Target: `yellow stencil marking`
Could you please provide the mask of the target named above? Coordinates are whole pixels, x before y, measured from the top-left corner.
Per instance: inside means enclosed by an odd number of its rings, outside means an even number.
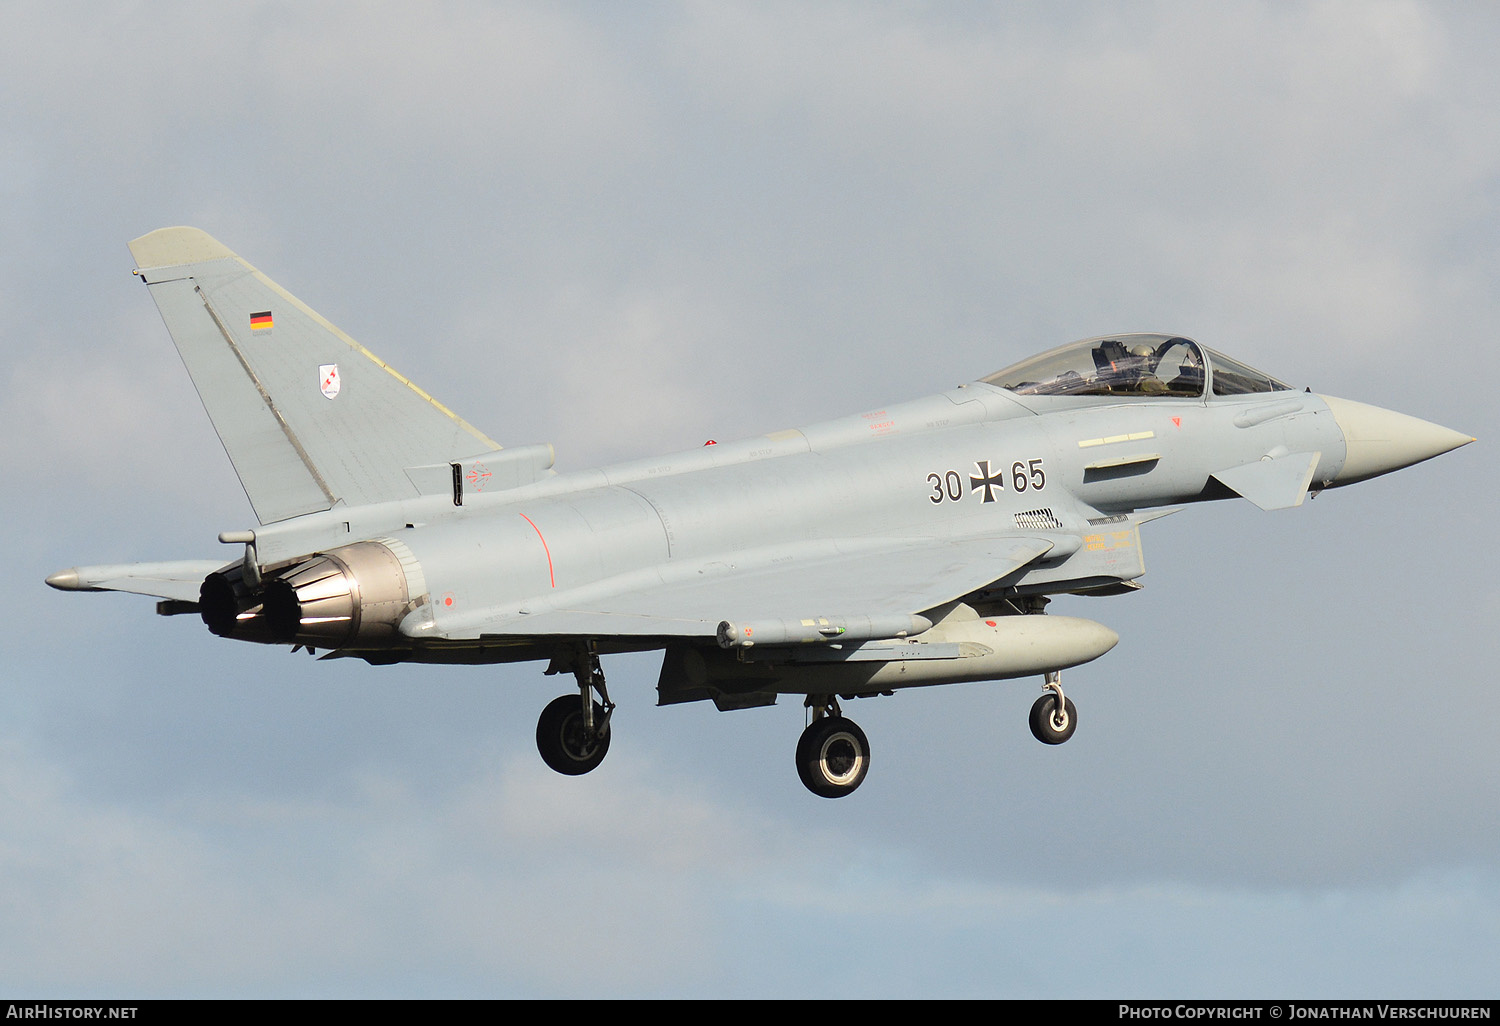
[[[1080,440],[1077,444],[1079,448],[1084,448],[1130,441],[1135,441],[1154,438],[1154,430],[1098,438],[1086,440]]]

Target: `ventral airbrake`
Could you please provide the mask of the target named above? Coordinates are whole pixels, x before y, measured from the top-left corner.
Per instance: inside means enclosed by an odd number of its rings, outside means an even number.
[[[806,707],[795,763],[806,788],[828,798],[851,794],[867,776],[871,747],[840,703],[918,686],[1041,677],[1029,727],[1042,743],[1066,742],[1078,723],[1060,673],[1109,652],[1119,636],[1095,621],[1045,613],[1051,596],[1126,594],[1144,573],[1140,527],[1170,506],[1239,496],[1268,511],[1300,505],[1309,495],[1401,469],[1473,441],[1470,436],[1386,409],[1296,389],[1180,334],[1105,335],[1062,346],[945,392],[794,430],[593,470],[558,472],[550,445],[500,446],[203,231],[175,226],[131,241],[136,274],[147,285],[249,499],[257,523],[220,532],[233,558],[74,567],[47,578],[53,588],[154,595],[160,614],[196,613],[215,635],[381,664],[543,662],[578,685],[542,710],[535,736],[543,760],[561,774],[585,774],[600,764],[610,744],[612,709],[600,657],[627,651],[661,650],[658,704],[711,700],[720,711],[770,705],[786,694]]]

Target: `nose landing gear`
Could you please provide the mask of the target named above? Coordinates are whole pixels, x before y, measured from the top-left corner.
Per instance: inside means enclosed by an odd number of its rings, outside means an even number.
[[[1045,687],[1047,691],[1032,706],[1029,718],[1030,729],[1037,740],[1050,745],[1062,744],[1072,737],[1077,725],[1077,715],[1074,703],[1063,694],[1059,671],[1049,671],[1045,676]]]

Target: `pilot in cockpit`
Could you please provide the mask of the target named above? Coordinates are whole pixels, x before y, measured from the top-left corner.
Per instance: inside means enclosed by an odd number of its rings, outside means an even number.
[[[1156,376],[1156,351],[1150,344],[1141,343],[1129,348],[1130,357],[1126,367],[1127,389],[1147,394],[1165,394],[1170,389]]]
[[[1191,339],[1174,335],[1140,333],[1082,340],[1039,355],[980,380],[1024,396],[1112,396],[1200,398],[1204,396],[1209,356]],[[1224,374],[1224,366],[1241,367],[1218,354],[1213,354],[1214,389],[1220,394],[1237,394],[1286,387],[1246,367],[1233,374]]]

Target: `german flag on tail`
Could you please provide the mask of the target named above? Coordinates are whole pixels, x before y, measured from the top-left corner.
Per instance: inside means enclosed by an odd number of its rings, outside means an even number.
[[[271,311],[250,313],[250,325],[253,331],[259,331],[268,330],[273,327],[273,317]]]

